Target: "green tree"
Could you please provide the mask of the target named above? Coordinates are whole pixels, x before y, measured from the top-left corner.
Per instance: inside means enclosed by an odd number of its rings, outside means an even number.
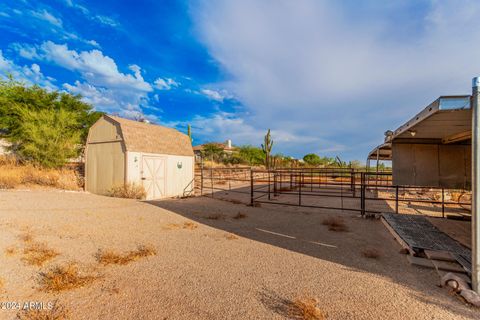
[[[203,145],[203,148],[202,153],[203,157],[208,158],[214,161],[219,161],[224,155],[223,147],[222,149],[218,144],[212,143],[208,143]]]
[[[0,79],[0,133],[1,137],[12,143],[12,149],[25,160],[31,160],[46,166],[59,166],[67,161],[69,157],[77,156],[83,149],[79,144],[83,145],[86,140],[89,128],[103,113],[92,111],[92,106],[81,101],[81,96],[55,91],[48,91],[38,86],[28,86],[23,83],[16,81],[10,76],[6,79]],[[58,144],[60,149],[56,150],[52,147],[46,147],[53,141]],[[46,154],[46,152],[61,152],[58,154]],[[59,157],[58,161],[52,161],[55,156]]]
[[[263,152],[260,148],[249,145],[239,146],[238,156],[243,160],[242,162],[246,163],[253,166],[256,165],[260,165],[264,163],[264,158],[265,156]]]
[[[308,165],[313,166],[317,166],[321,164],[322,160],[317,154],[311,153],[310,154],[306,154],[303,158],[304,162]]]
[[[20,143],[15,151],[22,159],[29,160],[45,167],[59,167],[64,165],[68,159],[75,157],[78,153],[78,146],[81,140],[81,131],[74,129],[78,126],[78,122],[73,112],[62,109],[56,110],[46,110],[38,111],[21,109],[20,113],[21,125],[16,129],[17,133],[15,135]]]

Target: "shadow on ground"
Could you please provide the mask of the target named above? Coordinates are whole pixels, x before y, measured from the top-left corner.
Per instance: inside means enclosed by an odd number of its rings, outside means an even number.
[[[439,280],[437,273],[432,269],[424,269],[409,265],[404,254],[400,253],[401,248],[379,220],[361,218],[358,213],[344,212],[340,210],[320,209],[264,204],[260,207],[253,207],[246,205],[250,198],[250,194],[221,191],[214,194],[215,198],[201,197],[173,200],[149,201],[150,204],[166,209],[202,224],[245,238],[281,248],[297,253],[339,264],[353,272],[369,273],[388,278],[395,283],[414,289],[416,298],[435,304],[440,304],[460,315],[471,316],[473,311],[448,294],[446,290],[438,288]],[[323,221],[330,217],[338,217],[345,222],[349,231],[343,232],[330,231]],[[363,251],[374,248],[381,256],[377,259],[370,259],[363,256]],[[249,191],[248,186],[235,191]],[[266,299],[263,295],[263,302],[268,304],[271,299]],[[276,310],[281,314],[283,310]]]

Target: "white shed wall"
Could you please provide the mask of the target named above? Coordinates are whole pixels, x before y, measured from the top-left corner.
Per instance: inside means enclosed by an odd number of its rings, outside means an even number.
[[[166,197],[170,197],[183,196],[186,187],[186,191],[193,190],[194,168],[194,156],[183,156],[134,152],[126,151],[127,173],[127,182],[142,185],[142,156],[157,157],[164,157],[166,160],[166,168],[165,189]],[[177,168],[179,163],[181,163],[181,168]]]

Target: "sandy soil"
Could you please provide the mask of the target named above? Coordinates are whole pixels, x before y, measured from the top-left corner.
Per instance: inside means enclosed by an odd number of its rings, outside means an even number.
[[[71,319],[285,319],[285,303],[299,296],[307,295],[318,298],[320,308],[332,319],[478,319],[478,310],[469,307],[437,286],[439,279],[434,271],[411,266],[399,252],[400,248],[378,220],[364,220],[353,214],[277,206],[255,208],[214,199],[204,198],[147,202],[103,197],[84,193],[43,191],[12,191],[0,193],[0,278],[4,281],[0,301],[57,301],[70,311]],[[40,288],[39,275],[53,266],[72,261],[90,270],[100,277],[88,286],[58,293],[45,293]],[[132,250],[142,244],[155,246],[157,255],[123,265],[99,265],[94,257],[99,249]],[[21,258],[22,235],[26,233],[54,249],[60,254],[42,267],[25,265]],[[350,232],[332,232],[320,223],[327,217],[342,215]],[[380,259],[366,259],[361,252],[372,246],[381,252]],[[0,310],[0,319],[14,319],[16,311]],[[194,229],[174,228],[172,224],[181,225],[185,222],[194,222],[199,226]],[[233,219],[239,212],[248,215],[242,219]],[[7,253],[6,248],[18,248],[17,253]]]

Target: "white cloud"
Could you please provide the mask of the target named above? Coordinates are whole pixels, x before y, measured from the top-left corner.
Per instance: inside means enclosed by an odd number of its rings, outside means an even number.
[[[67,83],[63,84],[63,88],[69,92],[73,94],[77,94],[82,95],[84,101],[95,106],[100,107],[104,109],[115,109],[118,105],[112,91],[104,88],[98,88],[94,86],[84,82],[83,83],[77,80],[73,86]]]
[[[31,11],[31,14],[32,16],[42,20],[46,21],[55,26],[61,28],[63,27],[63,23],[61,19],[57,17],[56,17],[51,13],[45,9],[37,11]]]
[[[101,15],[98,15],[94,16],[94,18],[95,20],[105,25],[112,27],[118,27],[120,26],[119,22],[114,19],[111,17]]]
[[[30,46],[26,46],[19,43],[14,43],[9,46],[13,49],[23,58],[30,60],[38,59],[40,57],[39,56],[35,47]]]
[[[73,8],[77,10],[81,13],[87,18],[108,26],[116,28],[120,26],[120,24],[118,21],[111,17],[103,15],[94,14],[86,7],[78,3],[71,0],[64,0],[65,4],[69,7]]]
[[[99,43],[97,41],[93,40],[88,40],[87,43],[94,47],[100,48],[101,47]]]
[[[204,96],[205,95],[208,99],[213,100],[220,102],[223,102],[225,96],[220,93],[219,91],[208,89],[202,89],[201,92]]]
[[[11,74],[16,79],[14,80],[23,81],[29,84],[37,84],[47,89],[52,91],[57,89],[57,86],[53,83],[55,79],[43,75],[39,65],[34,63],[30,66],[26,65],[22,66],[17,65],[12,61],[3,56],[3,53],[0,49],[0,77],[4,77],[8,74]]]
[[[24,58],[40,61],[45,61],[73,72],[77,72],[82,80],[78,80],[73,83],[63,83],[62,88],[70,93],[82,95],[84,101],[93,105],[96,109],[129,117],[143,115],[155,122],[157,117],[148,113],[153,112],[161,112],[160,108],[150,103],[149,93],[153,91],[153,87],[143,78],[141,67],[135,64],[128,65],[129,72],[121,72],[113,59],[103,54],[100,50],[80,51],[72,50],[65,44],[58,44],[48,41],[36,46],[30,46],[23,44],[15,44],[10,46]],[[39,71],[39,67],[36,63],[30,68],[32,73]],[[171,86],[177,83],[169,81]],[[159,102],[157,97],[153,102]]]
[[[57,44],[50,41],[42,43],[39,47],[34,47],[38,58],[45,60],[72,71],[76,71],[80,73],[83,78],[93,85],[119,89],[124,89],[130,92],[145,93],[153,90],[150,84],[145,82],[141,74],[140,67],[133,65],[129,68],[135,73],[133,74],[123,73],[119,71],[115,61],[111,58],[104,55],[100,50],[82,51],[78,52],[74,50],[70,50],[66,44]]]
[[[162,124],[184,130],[189,123],[192,127],[194,139],[194,143],[200,143],[200,141],[212,141],[221,142],[230,139],[237,145],[251,144],[259,147],[268,128],[265,126],[255,126],[251,125],[247,115],[227,112],[219,112],[205,116],[197,115],[188,121],[165,122]],[[308,143],[311,147],[310,152],[322,152],[321,146],[325,145],[326,141],[314,135],[296,135],[281,129],[270,131],[274,139],[274,144],[273,153],[279,153],[282,149],[287,149],[294,153],[301,153],[303,147],[302,143]],[[337,151],[344,150],[344,146],[340,144],[336,144],[331,146]]]
[[[422,5],[415,1],[389,2],[368,1],[362,2],[361,10],[350,2],[331,2],[310,0],[294,1],[283,0],[267,1],[228,1],[212,0],[196,2],[192,7],[193,18],[202,41],[227,75],[229,80],[218,85],[224,87],[243,103],[250,115],[244,120],[255,129],[264,126],[288,132],[295,136],[317,136],[325,143],[320,149],[330,149],[337,145],[346,145],[346,156],[363,157],[373,145],[372,141],[381,142],[385,129],[393,129],[441,94],[462,94],[469,91],[469,79],[480,72],[480,66],[474,63],[480,55],[480,33],[471,31],[477,28],[477,17],[480,13],[480,1],[428,1]],[[304,152],[313,148],[309,142],[301,142]],[[221,97],[210,92],[212,99]]]
[[[177,86],[181,85],[174,80],[170,78],[157,78],[154,83],[156,88],[160,90],[169,90],[175,87],[179,87]]]

